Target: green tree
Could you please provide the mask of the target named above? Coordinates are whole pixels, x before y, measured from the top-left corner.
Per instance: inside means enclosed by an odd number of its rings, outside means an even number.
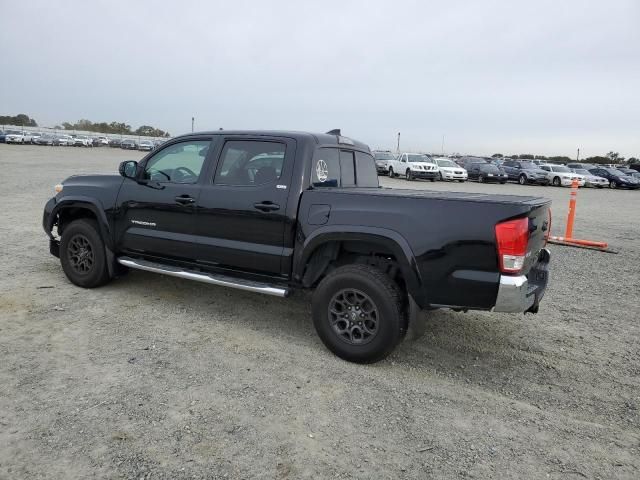
[[[500,153],[496,153],[492,155],[492,158],[503,158],[503,155]]]
[[[0,116],[0,124],[5,125],[26,126],[37,127],[38,125],[36,121],[25,114],[22,113],[15,116],[5,115],[7,116]]]

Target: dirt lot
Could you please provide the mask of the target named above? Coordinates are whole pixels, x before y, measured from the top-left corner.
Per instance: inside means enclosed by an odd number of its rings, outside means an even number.
[[[129,478],[133,479],[232,478],[524,478],[581,479],[640,478],[640,331],[639,327],[640,257],[640,192],[580,190],[576,236],[609,241],[621,253],[614,255],[552,246],[552,283],[538,315],[431,312],[425,337],[403,344],[388,360],[372,366],[353,365],[337,359],[323,347],[312,329],[308,296],[282,300],[135,271],[98,290],[80,290],[65,279],[57,259],[51,256],[41,224],[42,207],[58,182],[74,172],[115,171],[119,160],[142,157],[141,153],[113,150],[0,145],[2,187],[0,301],[0,478]],[[539,194],[553,197],[556,228],[566,214],[569,189],[510,185],[448,184],[384,179],[383,185],[430,189]]]

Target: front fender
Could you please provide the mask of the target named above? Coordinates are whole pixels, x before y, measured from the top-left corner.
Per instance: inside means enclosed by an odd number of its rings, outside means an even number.
[[[293,271],[295,279],[301,279],[304,272],[305,266],[313,253],[322,244],[333,241],[356,241],[360,240],[380,245],[392,252],[398,263],[410,294],[420,306],[425,306],[423,283],[417,265],[414,254],[407,241],[396,231],[380,227],[333,225],[328,225],[316,229],[300,243],[296,247],[294,255],[294,264]]]
[[[43,226],[48,236],[52,237],[51,231],[58,215],[62,210],[72,208],[83,209],[92,212],[97,220],[101,235],[106,247],[111,250],[113,249],[111,230],[106,214],[103,207],[97,199],[84,196],[70,196],[64,197],[59,200],[53,198],[45,205],[45,216],[43,219]],[[54,202],[52,206],[51,202]]]

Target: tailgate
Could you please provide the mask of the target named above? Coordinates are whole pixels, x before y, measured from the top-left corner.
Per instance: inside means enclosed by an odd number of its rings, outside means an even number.
[[[526,275],[537,262],[541,249],[545,246],[547,238],[550,232],[551,225],[550,212],[550,202],[545,204],[533,207],[527,216],[529,219],[529,238],[527,251],[524,265],[522,273]]]

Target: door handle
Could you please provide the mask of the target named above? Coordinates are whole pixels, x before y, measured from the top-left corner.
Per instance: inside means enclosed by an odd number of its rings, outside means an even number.
[[[266,202],[256,203],[254,204],[253,207],[264,212],[275,211],[280,209],[280,205],[274,203],[269,201],[264,201]]]
[[[186,205],[191,204],[195,202],[194,198],[188,195],[183,195],[179,196],[176,196],[175,199],[176,203],[183,205]]]

